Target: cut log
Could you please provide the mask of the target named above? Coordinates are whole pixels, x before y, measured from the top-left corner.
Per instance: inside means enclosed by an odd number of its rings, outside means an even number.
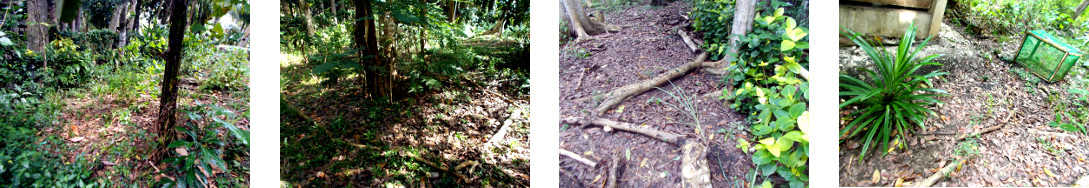
[[[509,128],[512,123],[513,125],[514,118],[519,117],[520,117],[522,113],[522,109],[515,109],[508,117],[503,123],[502,127],[492,136],[488,142],[488,144],[490,144],[494,145],[496,141],[501,140],[506,134],[510,128]]]
[[[671,144],[680,145],[684,140],[682,136],[676,134],[650,129],[641,128],[636,124],[614,121],[606,119],[598,118],[591,119],[571,117],[572,118],[565,118],[562,122],[570,124],[591,125],[596,125],[624,131],[636,133],[651,137]]]
[[[699,49],[698,47],[688,35],[682,30],[678,29],[677,32],[682,38],[682,39],[689,49],[694,53],[696,53]]]
[[[682,65],[676,68],[667,71],[649,79],[647,79],[637,83],[627,85],[616,89],[604,95],[605,99],[599,106],[592,111],[597,115],[604,115],[605,112],[629,98],[641,94],[667,82],[683,75],[697,68],[705,66],[704,63],[707,57],[707,53],[702,53],[693,61]]]
[[[697,142],[687,142],[682,149],[683,150],[682,175],[684,179],[685,187],[700,187],[711,188],[711,183],[710,173],[708,162],[706,158],[707,147],[701,143]]]
[[[597,163],[589,159],[582,157],[579,155],[561,148],[559,150],[559,154],[576,160],[591,167],[596,167]]]

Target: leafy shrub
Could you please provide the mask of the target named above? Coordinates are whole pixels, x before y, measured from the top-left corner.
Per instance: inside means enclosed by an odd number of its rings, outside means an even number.
[[[91,30],[85,33],[80,33],[77,37],[73,38],[76,44],[85,48],[86,52],[101,52],[112,49],[116,46],[119,38],[119,35],[115,32],[110,30],[104,29],[97,29],[95,30]]]
[[[62,87],[79,87],[85,83],[89,83],[90,78],[96,73],[97,69],[95,66],[94,59],[91,54],[78,50],[79,46],[74,44],[72,40],[68,39],[51,41],[47,49],[48,61],[47,67],[40,71],[45,75],[53,75],[47,77],[52,85]]]
[[[249,174],[248,169],[233,159],[231,163],[227,163],[223,156],[229,156],[235,158],[246,155],[244,151],[226,149],[233,147],[249,148],[249,131],[238,128],[235,123],[239,117],[234,112],[215,105],[203,105],[198,103],[198,105],[182,110],[191,120],[183,126],[175,126],[176,131],[186,134],[189,138],[177,140],[169,144],[167,148],[181,148],[173,151],[178,155],[164,159],[165,163],[171,164],[166,170],[175,174],[176,180],[163,179],[160,183],[162,186],[181,187],[204,187],[210,178],[214,178],[213,167],[220,169],[225,173],[229,173],[234,169],[247,169],[243,174]],[[220,139],[218,135],[225,129],[229,139]],[[225,151],[235,151],[230,153]]]
[[[933,111],[925,107],[930,105],[943,103],[933,98],[942,95],[933,93],[948,93],[943,90],[933,89],[930,79],[948,73],[936,71],[923,75],[916,75],[916,71],[924,66],[930,65],[941,66],[942,64],[931,61],[941,56],[937,54],[919,58],[915,57],[918,53],[930,40],[932,36],[925,40],[913,49],[916,27],[913,23],[905,32],[895,52],[889,52],[883,49],[877,49],[861,35],[849,30],[843,34],[860,46],[874,62],[875,70],[866,70],[873,82],[867,82],[853,76],[841,74],[840,95],[850,97],[838,107],[842,109],[853,104],[860,108],[849,115],[854,119],[840,131],[840,136],[844,136],[848,139],[863,131],[865,140],[858,160],[862,160],[876,137],[876,144],[883,153],[887,154],[888,143],[895,130],[899,137],[906,139],[908,132],[913,131],[914,124],[924,127],[923,122]]]
[[[247,83],[245,82],[249,72],[248,63],[249,55],[247,51],[237,50],[229,50],[215,53],[218,60],[215,60],[219,63],[212,63],[208,69],[207,78],[203,80],[199,89],[226,90],[236,90],[246,88],[248,88]]]
[[[726,27],[732,23],[734,11],[733,1],[721,0],[695,0],[690,16],[693,18],[693,26],[697,32],[702,32],[703,36],[706,41],[703,48],[707,49],[710,54],[712,59],[720,59],[729,46],[728,42],[730,33],[730,27]]]
[[[723,79],[737,88],[734,92],[723,92],[722,98],[734,100],[730,107],[742,113],[749,115],[748,119],[751,124],[749,130],[757,144],[753,146],[746,139],[738,139],[739,147],[748,152],[750,145],[754,151],[752,160],[756,165],[756,174],[764,176],[764,185],[770,185],[769,176],[776,174],[785,179],[790,187],[805,187],[808,181],[808,111],[807,102],[809,98],[808,82],[799,78],[798,73],[808,64],[806,35],[808,30],[803,27],[799,27],[794,19],[783,15],[785,9],[779,8],[766,16],[756,15],[753,30],[747,35],[741,36],[739,53],[731,55],[729,70],[730,74]]]
[[[971,0],[967,1],[951,1],[948,13],[953,22],[964,25],[968,31],[979,34],[986,32],[993,34],[1014,34],[1029,30],[1038,29],[1060,30],[1071,29],[1078,27],[1084,27],[1084,18],[1080,18],[1078,22],[1072,19],[1072,13],[1080,1],[1048,0],[1036,1],[1023,1],[1001,0],[994,1],[984,0]],[[1083,25],[1075,25],[1079,22]]]

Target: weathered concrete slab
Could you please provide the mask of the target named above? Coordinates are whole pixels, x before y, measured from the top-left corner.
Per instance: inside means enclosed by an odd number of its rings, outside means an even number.
[[[914,8],[927,9],[931,8],[932,4],[932,0],[851,0],[849,1],[860,2],[874,3],[898,6]]]
[[[905,29],[909,28],[912,22],[916,23],[917,27],[917,39],[924,39],[930,35],[932,16],[927,12],[915,10],[890,8],[849,5],[839,5],[839,25],[858,33],[863,33],[872,36],[898,38],[903,35]]]

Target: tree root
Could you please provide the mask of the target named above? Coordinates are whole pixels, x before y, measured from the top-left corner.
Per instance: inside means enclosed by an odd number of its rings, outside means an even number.
[[[680,145],[684,140],[681,135],[650,129],[641,128],[637,125],[630,123],[613,121],[607,119],[597,118],[591,119],[570,117],[572,118],[565,118],[562,122],[570,124],[591,125],[596,125],[606,127],[609,129],[616,129],[640,134],[654,138],[671,144]]]
[[[994,131],[1003,128],[1015,114],[1016,113],[1010,113],[999,125],[988,127],[973,133],[961,135],[956,137],[955,141],[959,141],[976,135],[980,135]]]
[[[616,89],[604,95],[605,99],[598,107],[593,110],[596,115],[602,115],[607,111],[622,102],[622,101],[650,90],[671,80],[681,76],[697,68],[704,66],[704,62],[707,57],[707,53],[702,53],[693,61],[682,65],[676,68],[667,71],[649,79],[644,80],[638,83],[630,84]]]
[[[579,155],[575,153],[569,151],[562,148],[559,149],[559,154],[563,156],[566,156],[587,165],[591,167],[596,167],[597,163],[589,159],[582,157]]]

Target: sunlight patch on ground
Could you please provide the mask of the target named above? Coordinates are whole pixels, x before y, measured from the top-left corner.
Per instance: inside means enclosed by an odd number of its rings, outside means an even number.
[[[281,59],[281,68],[286,68],[287,66],[294,65],[298,65],[302,63],[304,58],[303,56],[295,54],[284,54],[280,53]]]

